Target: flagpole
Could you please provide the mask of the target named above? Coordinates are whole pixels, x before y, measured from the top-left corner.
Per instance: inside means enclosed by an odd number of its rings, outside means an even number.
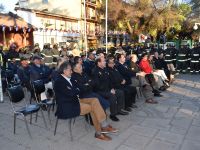
[[[106,0],[106,20],[105,24],[106,32],[106,55],[108,52],[108,0]]]
[[[87,23],[86,16],[87,18],[86,13],[86,0],[84,0],[84,34],[85,42],[86,56],[87,57],[88,50],[87,39]]]

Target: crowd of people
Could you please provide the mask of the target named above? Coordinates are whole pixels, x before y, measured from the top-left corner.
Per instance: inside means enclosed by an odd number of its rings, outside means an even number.
[[[149,104],[155,104],[159,103],[154,99],[155,96],[162,97],[161,93],[168,89],[173,82],[176,74],[181,71],[184,73],[190,68],[191,73],[198,73],[200,68],[199,61],[200,45],[195,46],[195,48],[189,52],[187,47],[184,47],[177,51],[174,47],[170,46],[165,50],[156,49],[152,47],[150,50],[143,47],[138,47],[131,50],[128,48],[119,47],[113,50],[108,54],[102,49],[93,50],[87,53],[87,57],[75,51],[73,55],[68,52],[67,47],[63,46],[61,51],[58,50],[58,45],[55,44],[51,49],[50,44],[44,45],[44,48],[41,52],[38,44],[36,44],[33,50],[26,49],[23,51],[19,51],[13,43],[6,55],[1,49],[2,67],[2,72],[9,70],[14,74],[15,80],[19,82],[22,86],[27,88],[31,94],[31,98],[34,99],[33,89],[30,83],[37,80],[42,80],[47,90],[41,95],[42,99],[41,100],[54,98],[47,92],[50,88],[55,94],[57,109],[55,115],[60,119],[72,118],[80,115],[84,115],[90,113],[95,130],[95,137],[99,139],[108,141],[112,139],[106,133],[119,131],[106,122],[107,111],[109,114],[109,118],[113,121],[120,121],[117,115],[128,115],[133,109],[137,109],[136,100],[137,90],[139,89],[142,93],[145,99],[145,102]],[[6,90],[6,84],[3,80],[3,86]]]

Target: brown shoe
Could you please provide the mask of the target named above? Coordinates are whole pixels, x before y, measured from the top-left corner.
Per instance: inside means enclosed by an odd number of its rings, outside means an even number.
[[[150,99],[146,100],[146,103],[155,104],[159,103],[158,102],[154,100]]]
[[[112,138],[102,133],[103,134],[95,134],[95,138],[106,141],[111,141],[112,139]]]
[[[115,133],[119,131],[118,129],[114,128],[110,125],[109,125],[106,127],[102,128],[101,133]]]

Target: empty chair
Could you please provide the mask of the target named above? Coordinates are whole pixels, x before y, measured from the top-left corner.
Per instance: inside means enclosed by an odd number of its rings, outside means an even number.
[[[28,105],[26,102],[24,93],[23,88],[21,85],[17,85],[15,86],[14,86],[7,88],[7,90],[11,103],[12,108],[14,115],[14,135],[16,131],[16,120],[17,116],[21,115],[23,118],[25,122],[28,133],[30,137],[32,137],[29,129],[26,116],[29,115],[31,116],[31,118],[30,122],[32,121],[32,114],[35,113],[36,113],[36,119],[38,115],[38,111],[40,110],[40,106],[38,104],[34,104]],[[46,122],[42,111],[41,110],[42,116],[46,127]],[[18,108],[17,104],[21,103],[20,104],[22,103],[24,105],[19,107]]]

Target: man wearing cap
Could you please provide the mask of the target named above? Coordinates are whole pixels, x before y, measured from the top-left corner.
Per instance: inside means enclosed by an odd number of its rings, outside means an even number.
[[[42,58],[38,56],[34,56],[33,59],[33,64],[31,65],[30,72],[30,80],[33,81],[39,80],[43,80],[43,83],[45,84],[46,92],[47,90],[48,89],[52,89],[52,82],[50,82],[50,76],[52,71],[48,66],[44,65],[43,65],[41,60]],[[43,98],[41,99],[46,99],[46,96],[44,92],[42,95]]]
[[[17,71],[17,74],[19,78],[20,82],[23,87],[27,88],[27,90],[31,92],[31,97],[35,96],[34,95],[33,91],[30,84],[30,67],[28,59],[26,57],[22,57],[20,60],[20,65]]]

